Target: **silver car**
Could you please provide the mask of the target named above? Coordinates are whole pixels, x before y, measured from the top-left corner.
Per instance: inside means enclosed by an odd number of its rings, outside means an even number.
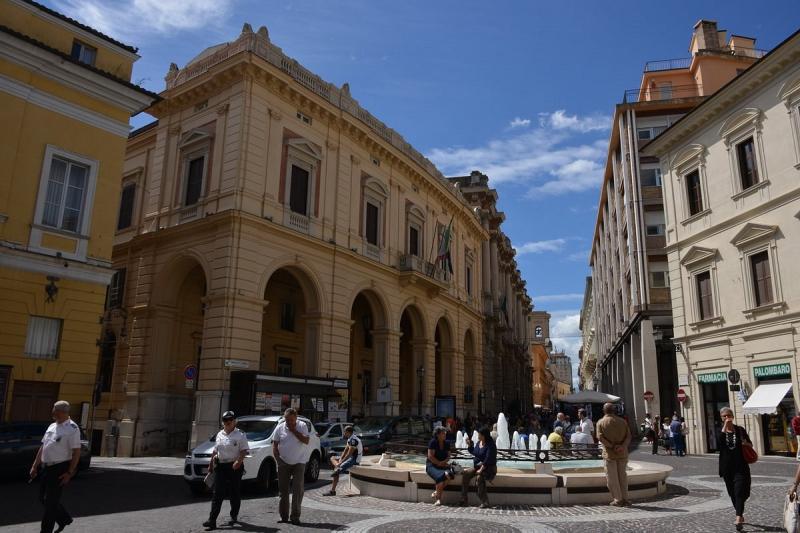
[[[276,463],[272,451],[272,439],[275,428],[283,420],[282,416],[267,416],[249,415],[238,418],[237,427],[246,434],[250,450],[244,461],[245,472],[242,479],[256,483],[266,491],[272,490],[275,486],[277,475]],[[188,453],[185,458],[184,477],[193,493],[201,494],[207,491],[204,481],[215,444],[216,432],[210,439],[200,444]],[[305,424],[309,431],[310,443],[309,441],[305,477],[306,481],[311,482],[318,480],[323,455],[319,437],[311,421],[299,415],[298,422]]]
[[[323,458],[327,458],[331,453],[331,449],[334,447],[344,446],[345,442],[344,433],[344,429],[348,426],[354,425],[348,422],[321,422],[314,425],[320,437],[321,446],[323,451]]]

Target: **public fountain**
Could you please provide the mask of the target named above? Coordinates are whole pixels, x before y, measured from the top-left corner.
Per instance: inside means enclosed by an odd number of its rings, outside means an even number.
[[[511,441],[511,449],[515,450],[519,449],[519,435],[518,431],[514,430]]]
[[[496,445],[498,449],[509,449],[510,445],[508,427],[508,423],[504,414],[500,412],[498,416],[497,426],[497,430]]]
[[[477,444],[479,441],[478,431],[476,430],[474,430],[471,438],[473,445],[477,445]]]

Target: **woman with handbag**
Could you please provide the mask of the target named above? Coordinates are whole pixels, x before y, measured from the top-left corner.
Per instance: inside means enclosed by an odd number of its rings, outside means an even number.
[[[723,478],[728,494],[731,499],[736,515],[734,524],[737,531],[741,531],[744,523],[744,509],[745,501],[750,497],[751,479],[749,464],[756,461],[757,457],[749,436],[744,428],[735,424],[733,411],[729,407],[725,407],[720,410],[723,425],[718,439],[720,452],[719,459],[719,476]]]
[[[433,439],[429,442],[426,465],[426,473],[435,481],[435,490],[432,494],[432,497],[435,501],[434,505],[441,505],[441,495],[448,481],[454,479],[454,473],[449,463],[450,455],[450,445],[446,438],[447,430],[444,426],[439,426],[434,429]]]
[[[245,433],[236,427],[236,418],[233,411],[226,411],[222,416],[223,428],[215,437],[216,443],[209,466],[209,475],[214,475],[212,504],[209,519],[202,524],[209,530],[216,529],[216,521],[221,509],[222,503],[229,488],[231,509],[229,525],[233,525],[237,522],[241,502],[240,489],[242,477],[244,470],[244,460],[249,450],[249,446]]]

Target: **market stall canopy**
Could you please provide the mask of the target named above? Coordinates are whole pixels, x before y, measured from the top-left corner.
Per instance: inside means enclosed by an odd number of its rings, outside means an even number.
[[[586,390],[573,394],[569,395],[559,399],[560,402],[567,403],[575,403],[579,404],[592,403],[605,403],[609,402],[614,403],[620,401],[620,397],[596,391]]]
[[[759,385],[743,406],[744,414],[773,414],[777,412],[777,407],[792,387],[792,383],[768,383]]]

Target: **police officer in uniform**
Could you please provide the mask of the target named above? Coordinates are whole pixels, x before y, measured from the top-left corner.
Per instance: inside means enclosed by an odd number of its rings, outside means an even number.
[[[74,521],[60,502],[63,488],[76,473],[80,457],[80,429],[69,417],[70,404],[65,401],[57,401],[53,407],[52,414],[54,421],[47,429],[30,471],[31,480],[37,476],[43,464],[40,498],[45,507],[45,511],[41,524],[41,533],[52,533],[54,525],[58,523],[58,533]]]
[[[231,509],[229,525],[233,525],[237,522],[241,502],[240,489],[242,476],[244,472],[244,458],[249,450],[249,446],[245,433],[236,427],[236,418],[233,411],[227,411],[222,415],[223,428],[215,437],[216,444],[210,461],[209,472],[216,472],[214,481],[212,506],[209,518],[203,525],[209,530],[216,529],[216,520],[221,510],[222,503],[229,485],[230,487],[230,501]]]

